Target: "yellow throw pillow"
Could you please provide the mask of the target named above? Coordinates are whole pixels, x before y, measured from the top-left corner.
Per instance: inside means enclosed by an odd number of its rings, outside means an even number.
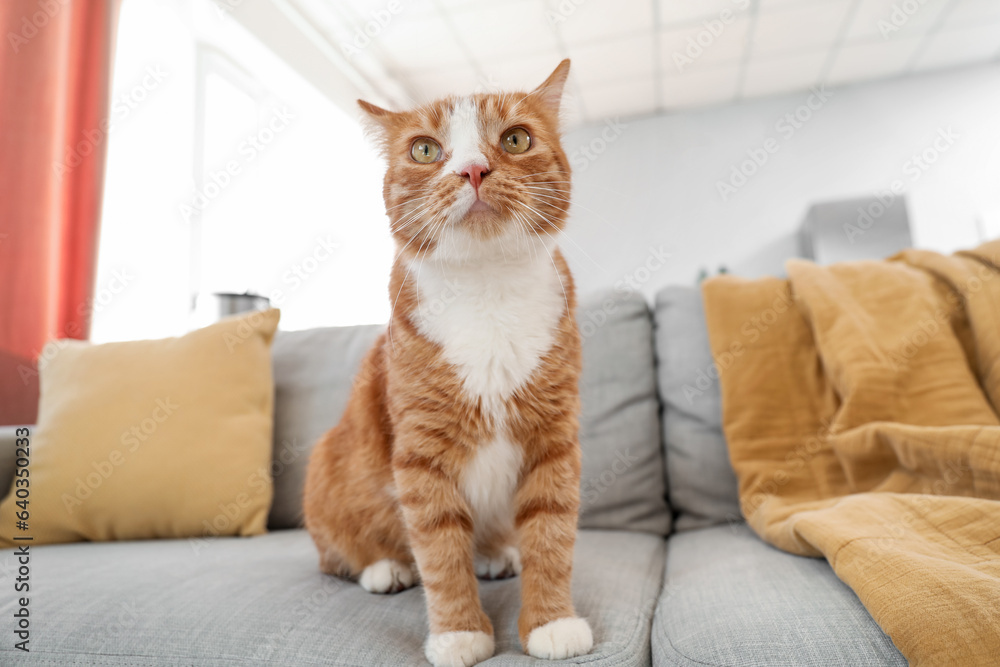
[[[76,341],[59,341],[59,350],[41,368],[38,424],[31,435],[27,531],[14,531],[20,508],[12,490],[0,504],[0,542],[12,546],[11,533],[34,537],[30,544],[224,535],[252,535],[264,533],[273,491],[271,469],[274,392],[269,348],[279,321],[278,309],[225,320],[177,338],[92,345]]]

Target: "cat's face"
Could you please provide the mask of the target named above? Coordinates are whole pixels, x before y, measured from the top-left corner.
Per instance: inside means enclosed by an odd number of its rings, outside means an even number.
[[[532,248],[534,242],[555,236],[564,226],[570,199],[570,167],[559,138],[559,105],[570,64],[566,59],[535,91],[451,97],[404,112],[391,112],[359,100],[372,122],[388,163],[383,192],[392,232],[402,252],[410,256],[427,254],[453,260],[472,259],[495,247],[500,253]]]

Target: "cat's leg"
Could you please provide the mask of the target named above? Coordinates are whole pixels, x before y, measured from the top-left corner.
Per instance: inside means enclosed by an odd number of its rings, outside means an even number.
[[[449,466],[444,457],[432,456],[408,447],[406,433],[396,436],[399,447],[393,461],[400,504],[412,551],[415,557],[426,594],[430,633],[425,648],[426,658],[437,667],[468,667],[491,657],[494,651],[493,628],[480,603],[478,585],[473,566],[473,525],[470,509],[458,485],[460,467],[455,461]],[[420,438],[426,444],[427,434],[423,433]]]
[[[475,549],[474,568],[477,576],[482,579],[493,580],[508,578],[516,576],[521,573],[521,561],[516,539],[516,532],[513,528],[513,517],[510,517],[510,523],[485,535],[477,535]],[[477,531],[482,527],[476,525]]]
[[[518,626],[522,647],[531,656],[546,659],[564,659],[589,653],[593,645],[592,632],[586,620],[576,616],[571,598],[571,582],[573,551],[576,534],[579,505],[579,445],[575,442],[554,442],[548,444],[544,454],[531,461],[517,495],[516,525],[519,531],[522,568],[521,577],[522,606]]]
[[[417,574],[413,565],[398,560],[386,558],[377,561],[365,567],[358,578],[359,584],[366,590],[373,593],[396,593],[414,586],[417,581]]]
[[[493,580],[509,578],[516,576],[521,572],[521,563],[519,550],[515,545],[509,544],[495,550],[477,552],[474,563],[476,574],[481,579]]]
[[[313,521],[312,531],[320,556],[320,568],[324,573],[357,580],[361,587],[371,593],[386,594],[399,592],[415,585],[419,582],[418,572],[405,540],[405,531],[391,498],[385,498],[383,507],[354,508],[355,514],[345,515],[351,505],[346,499],[338,504],[342,515],[337,517],[339,524],[345,526],[335,535],[325,525],[318,528]]]

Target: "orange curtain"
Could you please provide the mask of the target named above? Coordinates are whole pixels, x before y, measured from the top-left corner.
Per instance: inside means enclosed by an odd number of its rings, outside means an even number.
[[[37,357],[51,338],[88,338],[106,152],[113,45],[120,0],[3,0],[0,4],[0,170],[0,425],[33,423],[36,417],[38,394]]]

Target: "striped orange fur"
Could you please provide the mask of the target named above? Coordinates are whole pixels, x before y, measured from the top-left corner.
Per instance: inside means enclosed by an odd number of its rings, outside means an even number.
[[[430,626],[426,655],[435,665],[471,665],[493,654],[493,627],[480,604],[477,579],[522,575],[519,635],[525,651],[537,657],[560,658],[588,653],[593,643],[589,625],[575,615],[571,597],[572,556],[579,506],[580,451],[578,437],[580,350],[572,276],[556,244],[570,208],[570,167],[559,140],[559,106],[570,63],[565,60],[540,87],[529,93],[500,93],[448,98],[409,111],[392,112],[361,102],[388,162],[383,194],[398,250],[388,289],[394,307],[389,326],[363,361],[343,418],[316,446],[309,464],[305,495],[305,522],[318,548],[323,572],[356,579],[372,592],[397,592],[420,581],[425,588]],[[435,153],[424,144],[428,138],[441,148],[436,160],[424,163],[416,158]],[[525,130],[513,140],[504,139],[516,127]]]

